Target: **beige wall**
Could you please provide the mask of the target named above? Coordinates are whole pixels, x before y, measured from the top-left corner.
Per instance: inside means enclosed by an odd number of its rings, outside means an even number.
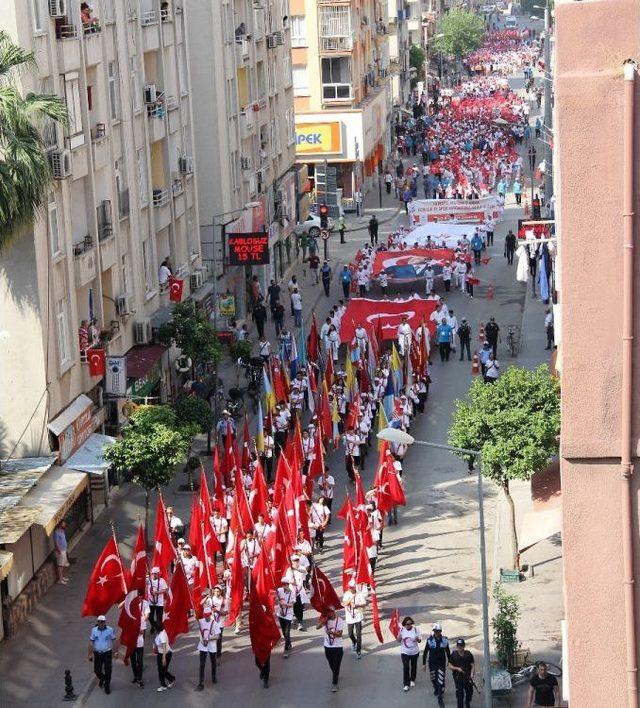
[[[578,3],[565,1],[556,3],[556,186],[561,256],[560,300],[562,309],[562,410],[561,465],[563,496],[563,544],[571,706],[626,706],[624,608],[622,577],[621,524],[620,440],[622,225],[622,64],[628,57],[640,58],[640,4],[635,0],[612,0]],[[636,338],[634,390],[640,393],[640,339]],[[636,149],[640,149],[640,83],[636,82]],[[636,395],[633,440],[638,447],[640,394]],[[640,213],[640,160],[636,158],[636,214]],[[615,680],[593,680],[602,674],[604,656],[607,667],[614,667]],[[638,580],[640,544],[637,521],[633,529]],[[639,470],[636,466],[632,495],[637,501]],[[640,310],[636,310],[636,332],[640,334]],[[640,253],[636,252],[636,273],[640,275]],[[602,651],[601,638],[606,639],[605,656]],[[636,606],[640,609],[636,580]],[[636,306],[640,300],[636,285]]]

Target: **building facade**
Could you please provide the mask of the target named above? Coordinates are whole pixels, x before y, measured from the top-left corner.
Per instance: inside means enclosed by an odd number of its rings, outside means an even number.
[[[298,163],[307,165],[312,179],[315,165],[326,162],[336,168],[337,184],[347,204],[357,192],[366,192],[379,165],[389,155],[391,138],[390,131],[392,108],[389,6],[377,0],[292,0],[290,4],[297,157]]]
[[[637,680],[637,652],[640,629],[638,499],[639,488],[638,445],[640,437],[640,345],[638,311],[640,262],[638,254],[640,199],[640,81],[633,69],[625,79],[625,61],[640,58],[640,6],[636,0],[596,0],[586,3],[563,1],[555,3],[555,46],[554,173],[560,266],[559,299],[562,329],[558,360],[562,390],[561,471],[563,506],[563,547],[566,638],[563,648],[563,667],[571,706],[637,706],[637,692],[628,690]],[[614,681],[593,681],[601,671],[602,657],[592,649],[595,637],[606,638],[608,664],[617,667]],[[632,340],[624,330],[625,273],[631,273],[633,306]],[[623,351],[627,345],[631,352],[632,378],[624,376]],[[636,251],[624,247],[625,224],[630,224]],[[625,111],[629,111],[633,146],[625,138]],[[627,162],[633,164],[631,185],[623,179]],[[628,271],[624,268],[625,254],[630,254]],[[626,384],[632,396],[626,400]]]
[[[389,48],[392,100],[394,107],[404,107],[410,97],[410,89],[409,72],[410,68],[409,57],[409,44],[408,21],[405,15],[405,3],[401,0],[388,0],[387,7],[387,12],[389,35]]]
[[[199,196],[202,204],[200,224],[205,259],[218,279],[218,291],[234,294],[237,315],[243,318],[250,303],[246,289],[247,280],[257,274],[264,289],[271,277],[282,278],[295,259],[294,228],[296,220],[295,136],[291,63],[291,30],[286,3],[281,0],[254,2],[247,0],[186,0],[189,7],[189,41],[193,90],[198,99],[194,104]],[[269,237],[269,265],[229,266],[226,233],[267,233]]]

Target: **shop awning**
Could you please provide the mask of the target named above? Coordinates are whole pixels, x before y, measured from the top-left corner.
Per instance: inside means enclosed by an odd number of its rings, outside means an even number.
[[[29,529],[35,523],[36,523],[40,513],[40,509],[26,506],[19,504],[0,516],[0,544],[9,544],[16,543]]]
[[[103,454],[104,450],[115,442],[115,438],[97,433],[93,433],[88,439],[65,463],[66,468],[94,474],[102,475],[108,468],[110,463],[104,459]]]
[[[7,577],[13,565],[13,553],[6,551],[0,550],[0,581]]]
[[[556,534],[562,530],[562,507],[556,507],[541,511],[535,511],[529,512],[524,516],[519,537],[519,552],[522,553],[536,544]]]
[[[148,374],[156,363],[168,349],[165,346],[152,344],[152,345],[135,346],[126,353],[127,375],[128,378],[138,379],[142,378]]]
[[[54,435],[58,436],[67,428],[89,407],[93,407],[93,402],[87,395],[81,394],[58,416],[48,424],[48,428]]]

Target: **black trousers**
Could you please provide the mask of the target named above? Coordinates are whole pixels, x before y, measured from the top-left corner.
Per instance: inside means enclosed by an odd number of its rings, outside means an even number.
[[[386,182],[386,190],[387,194],[390,194],[391,192],[391,183]]]
[[[340,237],[340,243],[345,243],[344,234],[345,233],[344,229],[339,229]]]
[[[294,604],[293,609],[294,615],[298,622],[302,624],[303,620],[304,606],[299,596],[297,596]]]
[[[554,329],[553,325],[546,327],[547,347],[547,349],[552,349],[554,345]]]
[[[493,357],[495,360],[497,357],[497,349],[498,343],[497,338],[495,339],[491,339],[487,338],[487,340],[491,347],[492,347]]]
[[[482,251],[480,250],[474,250],[473,252],[475,265],[479,265],[481,261],[481,255]]]
[[[161,654],[156,654],[159,681],[161,686],[166,686],[168,682],[173,683],[175,680],[175,676],[169,672],[169,667],[172,656],[172,652],[167,652],[165,655]],[[163,664],[163,657],[166,657],[166,664]]]
[[[417,673],[418,654],[413,655],[401,654],[403,669],[403,686],[409,686],[411,681],[415,682]]]
[[[255,660],[255,664],[260,671],[260,679],[264,681],[268,681],[270,674],[270,656],[264,664],[260,663],[256,657]]]
[[[362,621],[358,622],[352,623],[347,624],[349,637],[357,654],[361,654],[361,647],[362,643],[361,639],[362,631]]]
[[[511,265],[513,264],[515,250],[513,249],[507,249],[506,254],[508,264]]]
[[[280,617],[278,617],[280,626],[285,642],[284,650],[287,651],[291,649],[292,645],[290,636],[292,620]]]
[[[465,700],[467,705],[470,705],[473,695],[473,684],[469,679],[458,672],[454,672],[453,676],[456,690],[457,708],[465,708]]]
[[[163,617],[163,612],[164,608],[161,606],[150,604],[149,609],[149,622],[151,626],[152,630],[158,631],[162,623]]]
[[[94,672],[99,681],[102,681],[105,688],[110,687],[110,684],[112,672],[112,650],[101,652],[94,651],[93,655],[94,657]]]
[[[324,546],[324,529],[318,529],[320,528],[316,529],[316,534],[315,539],[316,541],[316,545],[318,549],[322,549]]]
[[[207,655],[209,657],[211,668],[211,677],[213,683],[217,683],[216,674],[216,664],[217,666],[216,652],[203,651],[199,651],[199,684],[204,684],[204,678],[207,659]]]
[[[445,279],[447,280],[443,280],[445,291],[448,292],[450,291],[450,287],[451,281],[450,279]]]
[[[366,294],[366,286],[364,285],[359,285],[359,295],[364,298]]]
[[[519,194],[515,194],[515,198],[517,206],[518,205],[522,204],[521,203],[522,196],[521,193],[517,193]]]
[[[216,640],[216,655],[219,659],[220,658],[222,654],[223,627],[220,629],[220,633],[218,636]]]
[[[325,655],[331,671],[332,673],[332,681],[333,685],[337,685],[338,683],[340,668],[344,652],[342,647],[324,647]]]
[[[262,319],[257,319],[255,320],[257,331],[258,331],[258,335],[260,338],[264,335],[265,321]]]
[[[465,349],[466,349],[468,361],[471,361],[470,344],[470,340],[460,340],[460,361],[463,361]]]
[[[349,299],[350,289],[350,283],[348,283],[342,282],[343,293],[345,299]]]
[[[330,280],[326,279],[322,279],[322,283],[324,290],[326,296],[329,297],[330,293]]]
[[[446,663],[431,663],[430,661],[429,666],[430,677],[434,690],[434,695],[437,696],[443,695],[445,690]]]
[[[494,242],[494,232],[492,231],[487,231],[487,245],[492,246]]]
[[[131,654],[130,658],[130,662],[133,674],[133,678],[138,682],[141,682],[143,677],[143,667],[144,647],[136,647]]]
[[[449,358],[451,346],[449,342],[440,342],[439,347],[440,357],[442,362],[449,361]]]
[[[287,436],[287,431],[276,431],[274,437],[274,446],[276,454],[279,450],[283,450],[286,444]]]

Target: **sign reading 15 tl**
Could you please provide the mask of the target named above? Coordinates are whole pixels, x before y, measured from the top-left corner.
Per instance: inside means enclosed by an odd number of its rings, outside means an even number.
[[[229,265],[263,265],[269,263],[269,235],[266,233],[246,233],[244,234],[229,234],[227,239],[229,256]]]

